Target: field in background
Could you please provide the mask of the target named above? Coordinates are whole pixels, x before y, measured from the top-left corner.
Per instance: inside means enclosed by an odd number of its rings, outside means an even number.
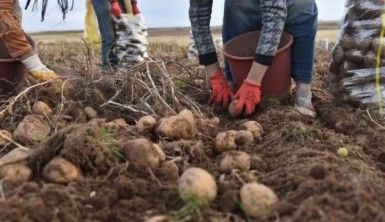
[[[187,44],[191,41],[190,39],[189,28],[158,28],[154,29],[149,29],[149,39],[151,43],[158,42],[175,42],[178,44],[183,45]],[[77,31],[49,32],[33,33],[31,34],[34,39],[39,41],[46,42],[50,42],[67,41],[71,42],[76,41],[81,41],[84,32],[79,30]],[[331,42],[333,42],[337,39],[338,33],[338,24],[335,22],[321,22],[319,26],[319,31],[317,35],[317,40],[322,39],[327,39]],[[220,37],[220,27],[213,27],[213,33],[214,37]]]

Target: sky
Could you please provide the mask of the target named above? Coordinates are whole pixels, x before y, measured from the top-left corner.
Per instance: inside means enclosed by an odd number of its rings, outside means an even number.
[[[40,14],[37,12],[33,12],[29,9],[23,12],[23,27],[25,31],[30,32],[45,31],[68,30],[76,30],[83,29],[84,25],[85,4],[85,0],[74,0],[75,3],[73,11],[71,11],[65,21],[62,20],[60,12],[59,12],[56,0],[47,0],[49,1],[46,19],[43,23],[40,20]],[[157,27],[184,27],[190,25],[188,15],[189,0],[138,0],[140,6],[148,26],[152,28]],[[345,0],[332,0],[332,4],[330,0],[316,0],[319,8],[319,19],[327,21],[330,20],[339,20],[343,16]],[[224,0],[214,0],[214,6],[212,18],[212,25],[221,25],[223,13],[223,6]],[[25,4],[26,0],[19,0],[23,7]]]

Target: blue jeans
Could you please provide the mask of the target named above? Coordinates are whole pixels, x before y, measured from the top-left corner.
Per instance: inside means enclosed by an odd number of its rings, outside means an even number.
[[[315,51],[315,39],[317,30],[318,16],[317,6],[314,0],[287,0],[287,15],[285,27],[285,31],[293,35],[294,39],[292,50],[292,68],[291,72],[294,80],[299,83],[310,83],[312,79],[314,57]],[[262,15],[259,0],[225,0],[225,8],[222,34],[224,43],[241,34],[262,29]],[[229,66],[226,60],[226,67],[225,69],[227,78],[230,82],[233,80]]]
[[[117,63],[117,60],[115,52],[115,36],[114,23],[111,16],[110,6],[110,2],[106,0],[92,0],[93,5],[97,18],[102,40],[102,59],[103,67],[108,68],[115,67]]]

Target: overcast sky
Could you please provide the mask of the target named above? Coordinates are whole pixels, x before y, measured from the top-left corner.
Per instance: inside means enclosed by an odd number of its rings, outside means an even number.
[[[24,11],[24,18],[23,23],[24,29],[28,32],[58,30],[64,30],[83,29],[84,24],[85,4],[85,0],[75,0],[74,10],[70,13],[64,23],[61,19],[61,13],[58,11],[57,0],[49,0],[49,2],[46,19],[43,23],[40,20],[40,14],[36,12],[31,12],[31,10]],[[188,11],[189,0],[138,0],[149,27],[174,27],[189,26]],[[346,0],[315,0],[317,1],[320,13],[320,20],[338,20],[342,17],[344,10],[344,4]],[[223,6],[224,0],[214,0],[214,7],[213,12],[212,25],[221,25],[223,13]],[[21,4],[25,5],[26,0],[20,0]]]

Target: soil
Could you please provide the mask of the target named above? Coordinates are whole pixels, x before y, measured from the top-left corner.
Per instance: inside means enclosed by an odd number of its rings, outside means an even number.
[[[271,188],[279,196],[279,201],[265,221],[385,221],[385,132],[373,120],[381,123],[375,109],[335,103],[328,91],[328,68],[330,51],[318,51],[316,61],[313,92],[318,118],[312,119],[300,115],[292,108],[292,98],[282,102],[266,98],[253,117],[248,118],[257,121],[264,127],[265,133],[261,142],[253,145],[245,144],[237,149],[248,153],[252,158],[251,171],[221,176],[218,164],[221,156],[213,149],[216,133],[227,130],[239,130],[244,119],[233,119],[230,115],[216,109],[206,103],[207,91],[186,84],[192,78],[205,79],[195,63],[186,59],[182,47],[164,55],[164,49],[170,46],[152,46],[152,55],[156,58],[163,58],[168,72],[180,75],[182,80],[175,79],[177,87],[202,107],[201,111],[208,119],[218,115],[221,121],[219,126],[200,119],[198,126],[199,132],[190,140],[171,141],[160,138],[152,133],[141,135],[135,131],[134,125],[139,116],[123,109],[101,109],[101,105],[114,95],[113,89],[109,88],[107,82],[102,82],[98,92],[93,88],[85,90],[83,94],[75,96],[74,92],[66,94],[66,102],[47,88],[31,92],[29,99],[20,101],[13,113],[8,115],[1,124],[1,129],[12,131],[28,112],[28,104],[37,100],[45,101],[57,113],[50,120],[53,130],[49,138],[34,147],[33,154],[27,161],[35,175],[31,181],[23,183],[4,181],[0,182],[0,221],[143,221],[157,215],[171,216],[185,205],[177,192],[177,178],[187,168],[192,166],[204,168],[215,177],[219,188],[218,196],[211,205],[202,209],[199,214],[190,215],[189,221],[247,221],[248,217],[238,206],[238,193],[243,183],[257,181]],[[117,152],[125,141],[142,136],[161,146],[169,162],[163,163],[157,171],[135,166],[127,162]],[[66,185],[46,183],[40,175],[44,165],[58,155],[70,161],[82,171],[83,177]],[[45,60],[67,73],[72,72],[82,75],[88,72],[82,59],[75,60],[66,67],[63,58],[73,54],[72,50],[59,52],[60,56],[51,56],[56,44],[48,44],[40,47]],[[81,109],[88,106],[97,110],[100,118],[88,122]],[[113,128],[105,126],[107,122],[119,118],[125,119],[130,125]],[[348,157],[340,157],[336,151],[341,147],[346,147],[349,152]],[[1,156],[15,147],[8,144],[0,151]]]

